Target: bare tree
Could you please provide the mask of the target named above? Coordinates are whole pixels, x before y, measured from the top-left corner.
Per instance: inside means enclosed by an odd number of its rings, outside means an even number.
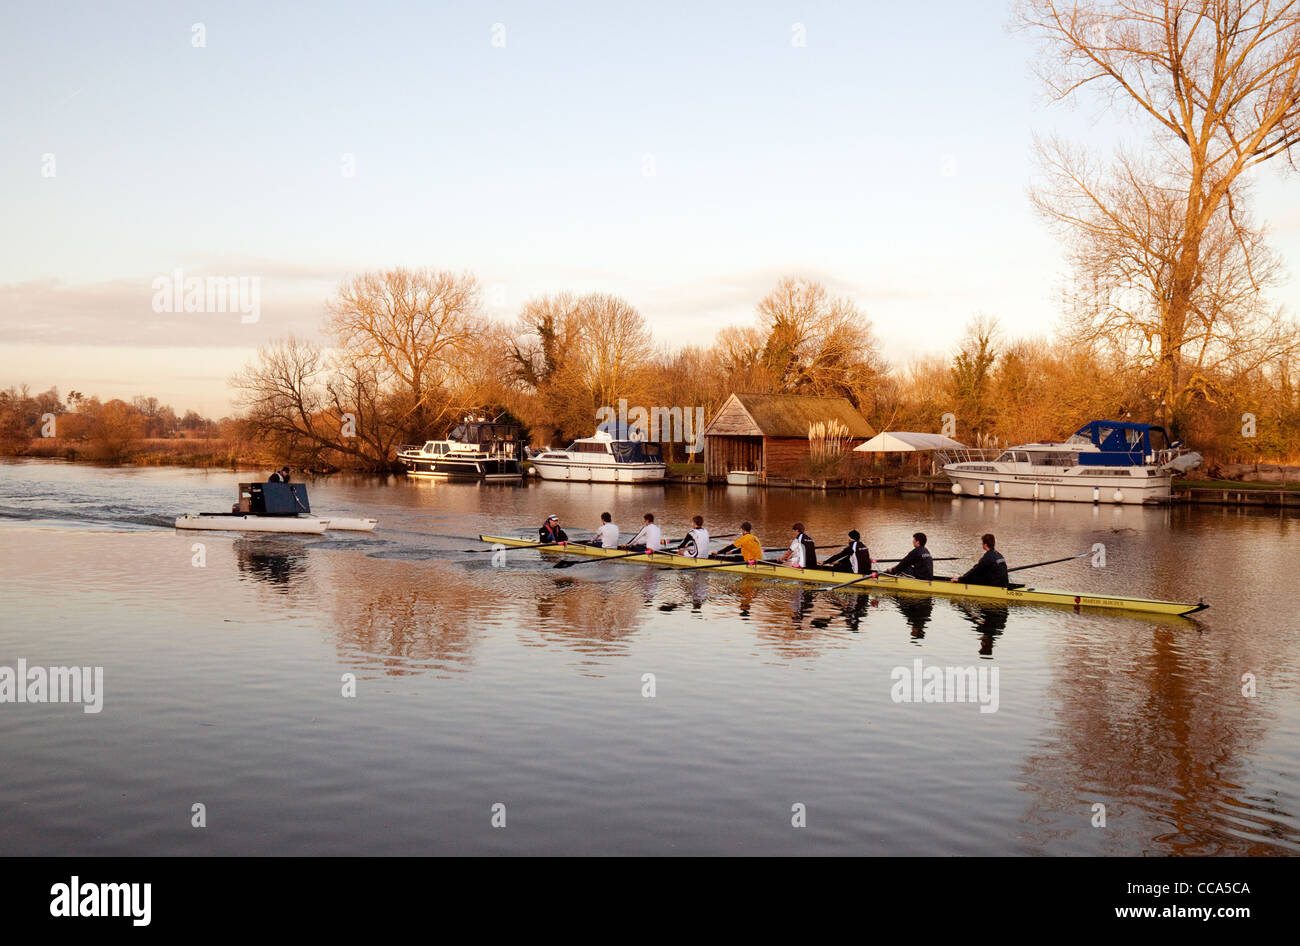
[[[1300,131],[1300,0],[1021,0],[1020,22],[1042,38],[1045,54],[1041,72],[1053,94],[1061,100],[1093,87],[1108,101],[1126,104],[1151,127],[1162,161],[1145,164],[1122,156],[1109,180],[1091,171],[1085,158],[1056,143],[1045,148],[1058,188],[1038,194],[1039,209],[1077,233],[1076,260],[1092,298],[1133,287],[1146,296],[1140,308],[1101,304],[1085,319],[1095,332],[1147,345],[1162,409],[1168,421],[1178,420],[1196,390],[1205,390],[1206,363],[1282,337],[1259,323],[1258,292],[1269,272],[1258,235],[1243,218],[1242,175],[1259,164],[1290,153]]]
[[[410,404],[394,403],[374,365],[355,361],[332,361],[319,345],[290,336],[259,349],[258,359],[231,378],[254,437],[303,465],[327,465],[336,454],[351,459],[353,465],[368,469],[385,469],[402,431],[390,418],[406,414]],[[346,414],[352,415],[350,426],[344,424]]]
[[[326,326],[350,360],[359,361],[378,376],[390,378],[407,392],[405,426],[421,434],[456,408],[453,393],[462,381],[477,339],[487,328],[481,313],[478,282],[474,276],[427,269],[413,270],[398,268],[376,273],[367,273],[345,282],[328,308],[330,316]]]

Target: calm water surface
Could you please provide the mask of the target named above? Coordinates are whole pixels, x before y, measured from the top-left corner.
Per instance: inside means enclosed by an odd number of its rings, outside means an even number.
[[[374,535],[258,536],[174,531],[177,513],[228,509],[242,474],[101,468],[23,461],[0,464],[0,664],[103,666],[105,695],[99,715],[72,705],[0,703],[0,854],[816,853],[821,854],[1292,854],[1300,852],[1300,584],[1295,579],[1300,528],[1292,515],[1213,508],[1161,509],[735,488],[445,484],[339,477],[312,482],[313,511],[378,516]],[[766,545],[783,545],[796,518],[824,545],[856,526],[878,557],[903,555],[915,530],[927,531],[935,555],[977,555],[979,534],[993,530],[1012,566],[1106,546],[1106,568],[1081,561],[1028,573],[1041,586],[1211,603],[1194,621],[1023,606],[999,609],[956,599],[811,592],[794,584],[610,563],[556,571],[535,552],[470,556],[480,532],[516,533],[558,512],[572,532],[595,528],[604,509],[629,533],[651,509],[674,537],[697,511],[720,533],[749,517]],[[975,703],[895,703],[892,670],[923,666],[998,668],[998,711],[982,714]],[[191,827],[193,804],[206,805],[207,828]],[[794,804],[806,806],[806,828],[791,827]],[[341,695],[347,673],[357,675],[355,699]],[[505,805],[506,827],[491,826],[495,804]],[[654,674],[655,696],[643,697],[643,675]],[[1105,805],[1106,826],[1093,827],[1095,804]],[[1254,675],[1255,696],[1243,696],[1243,674]]]

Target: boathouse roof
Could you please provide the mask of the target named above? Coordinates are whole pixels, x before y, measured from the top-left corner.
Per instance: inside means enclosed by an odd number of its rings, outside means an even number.
[[[807,439],[810,425],[814,423],[837,421],[843,425],[851,438],[870,438],[877,433],[847,398],[780,394],[732,393],[705,428],[705,436],[754,436]]]

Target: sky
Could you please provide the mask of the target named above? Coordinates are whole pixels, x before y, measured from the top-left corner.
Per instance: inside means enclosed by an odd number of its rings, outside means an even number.
[[[1034,38],[1011,29],[1010,2],[943,0],[923,7],[886,2],[608,3],[472,2],[376,3],[59,3],[6,0],[0,18],[0,383],[122,397],[141,394],[216,417],[233,412],[228,377],[276,337],[319,334],[326,303],[347,276],[402,264],[475,273],[488,314],[510,320],[528,298],[558,290],[613,292],[637,307],[666,346],[707,343],[718,328],[753,321],[755,305],[784,274],[816,279],[865,310],[891,363],[952,350],[972,315],[993,314],[1011,337],[1052,333],[1065,272],[1059,240],[1029,206],[1035,133],[1110,147],[1115,117],[1048,101],[1034,70]],[[1279,168],[1256,181],[1256,208],[1286,264],[1300,259],[1300,190]],[[178,278],[244,280],[246,307],[241,311],[160,312],[159,290]],[[1289,280],[1275,295],[1293,313],[1300,299]]]

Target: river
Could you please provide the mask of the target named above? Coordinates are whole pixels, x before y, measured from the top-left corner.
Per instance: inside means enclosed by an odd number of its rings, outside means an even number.
[[[378,531],[304,536],[177,532],[170,523],[182,512],[228,510],[243,474],[13,460],[0,464],[0,665],[103,667],[101,712],[68,703],[0,703],[0,854],[1049,854],[1251,855],[1300,853],[1300,584],[1295,577],[1300,526],[1292,512],[1211,507],[1146,508],[726,487],[454,484],[337,476],[310,482],[313,512],[377,516]],[[786,545],[796,518],[825,546],[857,527],[877,557],[901,556],[921,529],[935,555],[973,559],[987,530],[1013,566],[1104,547],[1104,554],[1021,574],[1035,585],[1210,604],[1191,620],[1018,604],[999,609],[960,599],[815,592],[791,583],[606,562],[557,571],[537,553],[471,554],[479,534],[530,532],[550,513],[584,536],[606,509],[626,534],[651,510],[674,537],[700,512],[716,534],[748,517],[766,546]],[[920,666],[976,676],[990,688],[974,701],[901,700],[899,682]]]

